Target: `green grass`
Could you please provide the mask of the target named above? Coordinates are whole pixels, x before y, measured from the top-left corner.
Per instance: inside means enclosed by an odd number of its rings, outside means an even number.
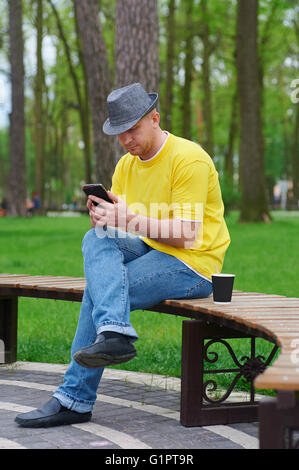
[[[241,225],[237,223],[238,213],[232,212],[227,219],[232,241],[226,256],[223,271],[236,273],[234,289],[277,294],[298,297],[298,286],[299,268],[296,258],[299,251],[299,216],[293,216],[289,213],[278,212],[274,214],[274,222],[270,224],[253,224]],[[85,232],[89,229],[89,221],[87,215],[76,218],[50,218],[44,217],[0,219],[0,272],[15,273],[83,276],[81,242]],[[70,359],[70,348],[75,331],[80,307],[80,303],[24,298],[19,299],[18,360],[57,363],[68,363]],[[133,324],[139,335],[139,341],[135,342],[138,355],[135,359],[116,368],[175,376],[180,377],[181,341],[181,328],[182,318],[145,311],[134,311],[131,316]],[[225,368],[233,366],[229,355],[222,344],[210,349],[219,353],[217,368]],[[244,340],[231,340],[237,357],[248,354],[248,346]],[[272,346],[266,341],[258,339],[257,353],[267,356]],[[231,377],[221,375],[219,382],[220,386],[230,385]],[[238,388],[246,389],[248,387],[239,381]],[[214,367],[213,363],[208,368]]]

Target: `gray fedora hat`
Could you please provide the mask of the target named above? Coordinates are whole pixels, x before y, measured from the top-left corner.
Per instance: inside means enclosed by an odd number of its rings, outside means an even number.
[[[120,88],[111,92],[107,98],[107,102],[109,118],[103,123],[103,133],[110,135],[115,135],[123,133],[133,127],[136,123],[156,106],[158,99],[158,93],[147,93],[140,83],[133,83],[133,84]]]

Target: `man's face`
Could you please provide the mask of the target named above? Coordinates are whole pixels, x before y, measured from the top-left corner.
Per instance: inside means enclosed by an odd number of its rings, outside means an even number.
[[[140,120],[137,124],[127,131],[117,136],[120,143],[123,148],[128,152],[134,155],[139,155],[141,158],[150,155],[154,143],[155,135],[155,131],[159,126],[159,113],[155,110],[154,110]]]

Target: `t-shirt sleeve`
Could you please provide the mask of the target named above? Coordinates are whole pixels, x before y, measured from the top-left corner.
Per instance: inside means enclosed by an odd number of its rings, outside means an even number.
[[[172,197],[173,217],[181,219],[199,221],[203,221],[204,208],[207,200],[209,176],[210,170],[208,163],[199,161],[195,161],[176,170],[173,178],[172,189]]]

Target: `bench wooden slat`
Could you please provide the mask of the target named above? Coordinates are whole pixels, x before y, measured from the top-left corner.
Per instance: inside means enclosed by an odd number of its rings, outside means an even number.
[[[47,289],[52,291],[69,292],[83,293],[86,283],[85,278],[75,278],[64,276],[44,276],[14,275],[0,275],[0,287],[9,287],[19,289],[25,288],[29,288],[33,290],[43,290]]]
[[[293,318],[288,315],[285,319],[279,319],[275,320],[260,318],[256,319],[259,321],[259,319],[264,326],[264,324],[272,326],[275,328],[280,327],[285,328],[283,327],[287,327],[290,329],[294,329],[292,328],[298,329],[299,327],[299,320]]]
[[[241,318],[245,318],[249,320],[258,322],[263,320],[267,322],[274,322],[274,323],[279,321],[284,322],[292,320],[293,321],[299,321],[299,310],[295,308],[286,308],[284,309],[278,308],[276,309],[266,310],[262,309],[253,311],[241,311],[239,314]],[[238,316],[238,312],[227,312],[227,315]]]
[[[241,303],[239,300],[232,300],[231,304],[227,305],[222,305],[214,304],[211,299],[193,299],[191,300],[169,299],[165,301],[167,305],[190,307],[188,308],[195,309],[212,308],[214,311],[229,312],[234,310],[245,309],[245,310],[257,308],[257,309],[274,308],[299,308],[299,299],[289,299],[289,298],[273,300],[265,301],[263,298],[263,304],[249,302],[248,299],[244,298]]]
[[[18,287],[23,285],[27,286],[31,286],[34,287],[40,285],[47,285],[58,286],[62,284],[68,285],[70,286],[75,285],[80,283],[78,282],[72,283],[66,280],[50,281],[52,280],[41,280],[37,279],[35,280],[29,281],[25,279],[21,279],[16,282],[6,282],[4,283],[0,281],[1,286],[9,285]],[[83,284],[83,281],[81,281],[80,284]]]
[[[282,372],[282,368],[280,367],[272,366],[271,370],[270,372],[269,370],[269,375],[271,371],[271,377],[272,376],[277,376],[284,375],[290,377],[295,375],[296,377],[298,374],[298,379],[299,379],[299,375],[298,373],[299,371],[299,367],[295,367],[285,366]]]
[[[71,276],[65,276],[41,275],[37,275],[17,274],[10,274],[6,275],[0,274],[0,279],[7,280],[19,279],[19,278],[31,280],[39,278],[39,279],[43,280],[47,279],[51,280],[56,280],[65,279],[71,281],[73,280],[75,282],[80,279],[84,279],[84,277],[81,278],[79,277],[76,278]]]
[[[291,363],[292,364],[291,356],[292,352],[286,353],[287,352],[282,352],[276,360],[275,363],[275,368],[279,368],[284,367],[282,368],[289,367]],[[296,365],[295,363],[292,368],[298,369],[299,367],[299,361]]]
[[[256,388],[263,389],[268,389],[272,390],[273,389],[280,390],[297,391],[299,386],[299,376],[294,375],[286,377],[282,374],[278,376],[265,377],[264,374],[260,374],[255,381]]]
[[[275,375],[276,375],[279,373],[285,372],[286,375],[293,374],[298,374],[299,372],[299,364],[293,366],[290,366],[290,360],[289,362],[282,366],[282,365],[276,364],[272,366],[271,371],[268,372]]]
[[[284,319],[292,317],[299,320],[298,315],[298,309],[294,309],[290,308],[284,310],[280,309],[277,309],[265,310],[266,309],[250,311],[245,310],[239,311],[230,311],[224,312],[230,316],[238,316],[250,319],[250,318],[259,320],[261,318],[267,319],[271,318],[284,320]]]
[[[283,351],[287,352],[292,351],[294,351],[295,346],[294,345],[294,338],[289,337],[285,337],[283,341]]]
[[[32,275],[21,274],[11,275],[2,275],[4,274],[0,275],[0,278],[4,283],[6,279],[9,283],[10,280],[27,279],[29,282],[35,279],[46,280],[54,280],[52,281],[58,280],[56,281],[63,280],[67,280],[71,282],[75,282],[81,280],[85,280],[85,278],[83,277],[79,277],[75,278],[70,276],[60,276]]]

